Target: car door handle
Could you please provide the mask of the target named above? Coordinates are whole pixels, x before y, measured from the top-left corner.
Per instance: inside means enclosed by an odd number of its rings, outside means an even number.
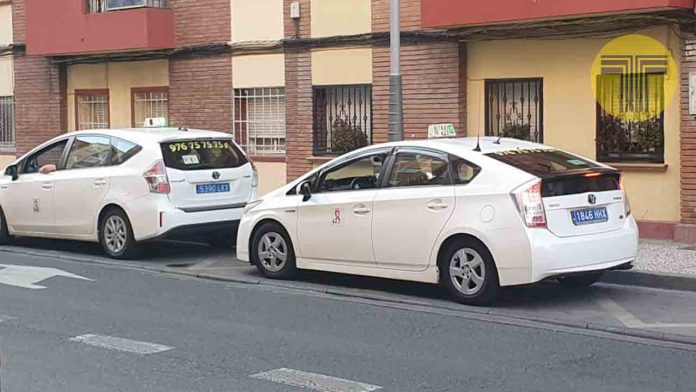
[[[366,206],[361,204],[362,205],[357,205],[353,208],[353,212],[357,215],[365,215],[371,212],[371,209]]]
[[[447,209],[448,205],[441,200],[436,200],[431,201],[427,204],[427,208],[431,210],[437,211]]]
[[[104,179],[96,179],[93,184],[96,186],[103,186],[107,184],[107,181]]]
[[[55,186],[51,183],[43,183],[41,186],[42,189],[47,190],[52,190],[54,187]]]

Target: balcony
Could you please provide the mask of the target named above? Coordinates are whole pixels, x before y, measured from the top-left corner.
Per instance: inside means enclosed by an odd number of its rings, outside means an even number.
[[[440,28],[457,27],[495,23],[511,23],[523,21],[566,18],[617,13],[630,13],[680,9],[694,9],[694,0],[498,0],[484,1],[462,0],[421,0],[422,23],[424,28]]]
[[[26,0],[26,42],[28,54],[49,56],[54,55],[96,54],[129,51],[142,51],[175,48],[174,17],[168,0]]]

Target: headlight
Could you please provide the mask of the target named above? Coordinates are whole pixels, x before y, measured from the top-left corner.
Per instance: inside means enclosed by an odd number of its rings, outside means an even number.
[[[260,205],[263,201],[264,200],[255,200],[248,203],[247,204],[244,209],[244,214],[246,214],[256,207]]]

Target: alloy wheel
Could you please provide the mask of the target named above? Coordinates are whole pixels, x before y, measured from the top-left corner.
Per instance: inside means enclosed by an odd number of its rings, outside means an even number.
[[[456,289],[463,294],[468,295],[473,295],[479,292],[483,287],[486,276],[486,268],[482,256],[476,250],[469,248],[462,248],[455,253],[452,257],[449,264],[450,277],[453,284]]]
[[[288,247],[282,235],[274,232],[268,232],[263,235],[258,245],[258,257],[265,269],[271,272],[277,272],[283,269],[288,259]]]
[[[104,227],[104,238],[107,249],[115,254],[122,252],[126,245],[128,232],[126,222],[120,216],[112,215],[106,221]]]

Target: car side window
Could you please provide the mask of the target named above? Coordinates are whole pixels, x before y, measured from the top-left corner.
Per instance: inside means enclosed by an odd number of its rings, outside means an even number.
[[[472,181],[481,170],[481,168],[475,165],[460,158],[451,158],[451,164],[453,171],[453,183],[457,185],[467,184]]]
[[[428,154],[406,152],[397,154],[388,182],[389,187],[427,186],[446,185],[451,185],[448,162],[444,159],[438,158]]]
[[[55,143],[28,157],[23,167],[22,172],[24,174],[38,173],[42,167],[54,166],[54,170],[59,168],[62,155],[69,139],[65,139]]]
[[[111,164],[114,165],[119,165],[125,162],[143,149],[139,146],[131,142],[116,138],[112,138],[111,147],[112,147]]]
[[[318,188],[318,192],[331,192],[355,190],[372,189],[377,188],[380,180],[380,176],[387,154],[387,152],[365,156],[348,163],[329,170],[323,175]]]
[[[89,135],[91,136],[78,136],[73,143],[67,158],[65,169],[68,170],[72,169],[91,168],[109,166],[111,154],[111,142],[109,137],[105,136]]]

